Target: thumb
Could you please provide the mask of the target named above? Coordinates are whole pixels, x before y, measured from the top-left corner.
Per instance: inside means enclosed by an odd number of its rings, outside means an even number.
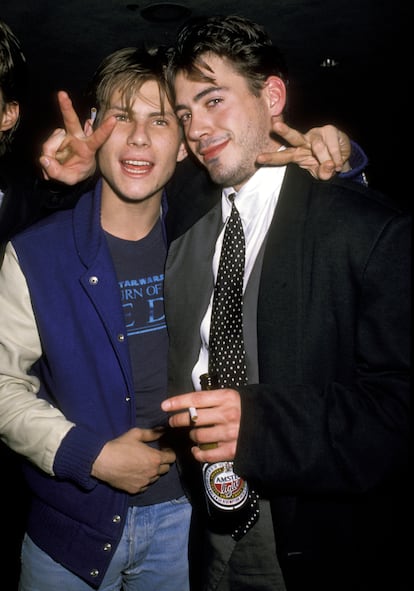
[[[49,158],[45,156],[41,156],[39,159],[40,166],[41,164],[43,178],[47,180],[50,180],[50,178],[47,173],[47,171],[50,165],[50,160]]]
[[[47,180],[55,179],[58,174],[61,167],[59,163],[52,157],[43,155],[39,159],[40,164],[42,168],[43,177]]]

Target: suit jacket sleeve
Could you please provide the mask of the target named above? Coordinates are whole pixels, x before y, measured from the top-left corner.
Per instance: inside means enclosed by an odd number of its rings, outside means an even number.
[[[346,200],[330,200],[330,192],[338,194],[344,189],[338,184],[321,189],[322,204],[318,202],[314,219],[311,202],[318,201],[317,196],[306,204],[296,204],[306,210],[301,235],[291,239],[291,247],[297,254],[284,252],[286,272],[267,263],[275,258],[277,243],[269,237],[262,275],[262,288],[266,295],[258,312],[260,383],[241,389],[242,417],[235,462],[235,471],[249,480],[278,493],[351,493],[378,489],[402,478],[409,466],[410,270],[411,219],[396,210],[369,205],[364,214],[364,187],[349,192],[345,185]],[[272,320],[282,314],[274,311],[280,306],[281,288],[287,289],[290,280],[294,287],[286,306],[285,323],[275,329]],[[285,217],[286,235],[296,236]],[[289,194],[289,201],[295,200],[299,190]],[[284,230],[279,223],[277,235],[279,239]],[[294,313],[289,314],[289,306],[294,306]]]

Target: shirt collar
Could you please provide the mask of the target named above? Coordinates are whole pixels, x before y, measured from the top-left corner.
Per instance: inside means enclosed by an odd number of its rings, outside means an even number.
[[[233,193],[236,193],[235,203],[245,228],[249,225],[250,221],[255,218],[259,209],[265,208],[275,196],[279,194],[280,189],[286,170],[286,166],[270,166],[259,168],[257,172],[253,175],[241,189],[238,193],[231,187],[224,188],[222,192],[222,205],[223,223],[230,214],[231,208],[231,203],[227,196]]]

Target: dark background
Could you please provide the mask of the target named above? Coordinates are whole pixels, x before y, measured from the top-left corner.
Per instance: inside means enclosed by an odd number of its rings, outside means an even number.
[[[88,112],[84,94],[89,80],[102,58],[119,48],[138,44],[142,41],[169,43],[173,41],[177,29],[187,17],[209,14],[242,14],[265,26],[275,42],[285,54],[290,69],[290,122],[302,130],[327,123],[335,123],[361,145],[369,158],[367,177],[371,186],[387,193],[402,205],[411,207],[411,193],[405,180],[412,168],[411,129],[411,27],[411,3],[407,0],[182,0],[158,6],[160,2],[124,0],[0,0],[0,18],[8,24],[19,38],[28,61],[30,74],[30,91],[16,145],[23,158],[37,160],[42,142],[61,121],[56,105],[56,90],[68,90],[77,108],[85,118]],[[12,455],[6,451],[1,457],[3,514],[3,547],[0,562],[4,579],[9,579],[8,591],[17,590],[18,556],[26,509],[26,493]],[[152,10],[155,21],[147,21],[146,14]]]
[[[142,41],[171,43],[178,27],[190,15],[239,13],[265,26],[287,58],[291,77],[291,122],[302,130],[330,122],[339,126],[361,145],[369,157],[368,178],[371,185],[384,191],[403,203],[408,203],[408,196],[401,182],[410,166],[409,153],[404,152],[410,132],[408,103],[410,92],[408,86],[411,80],[411,3],[407,0],[181,0],[174,2],[115,0],[73,0],[66,2],[51,0],[0,0],[0,17],[10,25],[20,39],[28,59],[31,75],[31,94],[20,136],[32,155],[39,153],[41,142],[52,129],[61,123],[56,107],[56,91],[62,88],[69,91],[78,109],[86,116],[84,93],[89,79],[103,57],[121,47],[137,44]],[[153,22],[144,18],[148,12],[153,12]]]

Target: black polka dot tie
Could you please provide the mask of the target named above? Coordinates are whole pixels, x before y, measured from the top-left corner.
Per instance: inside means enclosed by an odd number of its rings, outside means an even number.
[[[243,289],[245,258],[245,238],[240,216],[234,202],[235,194],[228,197],[232,202],[232,209],[225,230],[214,292],[209,340],[209,373],[217,382],[221,388],[237,387],[247,383],[247,376],[243,332]],[[231,535],[236,540],[240,539],[256,522],[259,516],[258,494],[249,488],[249,492],[245,505],[234,514],[231,522],[238,525],[233,526]]]
[[[209,374],[215,376],[221,387],[236,387],[246,383],[247,379],[243,333],[243,287],[245,256],[245,242],[242,224],[239,213],[233,200],[231,212],[225,230],[214,293],[209,342]]]

